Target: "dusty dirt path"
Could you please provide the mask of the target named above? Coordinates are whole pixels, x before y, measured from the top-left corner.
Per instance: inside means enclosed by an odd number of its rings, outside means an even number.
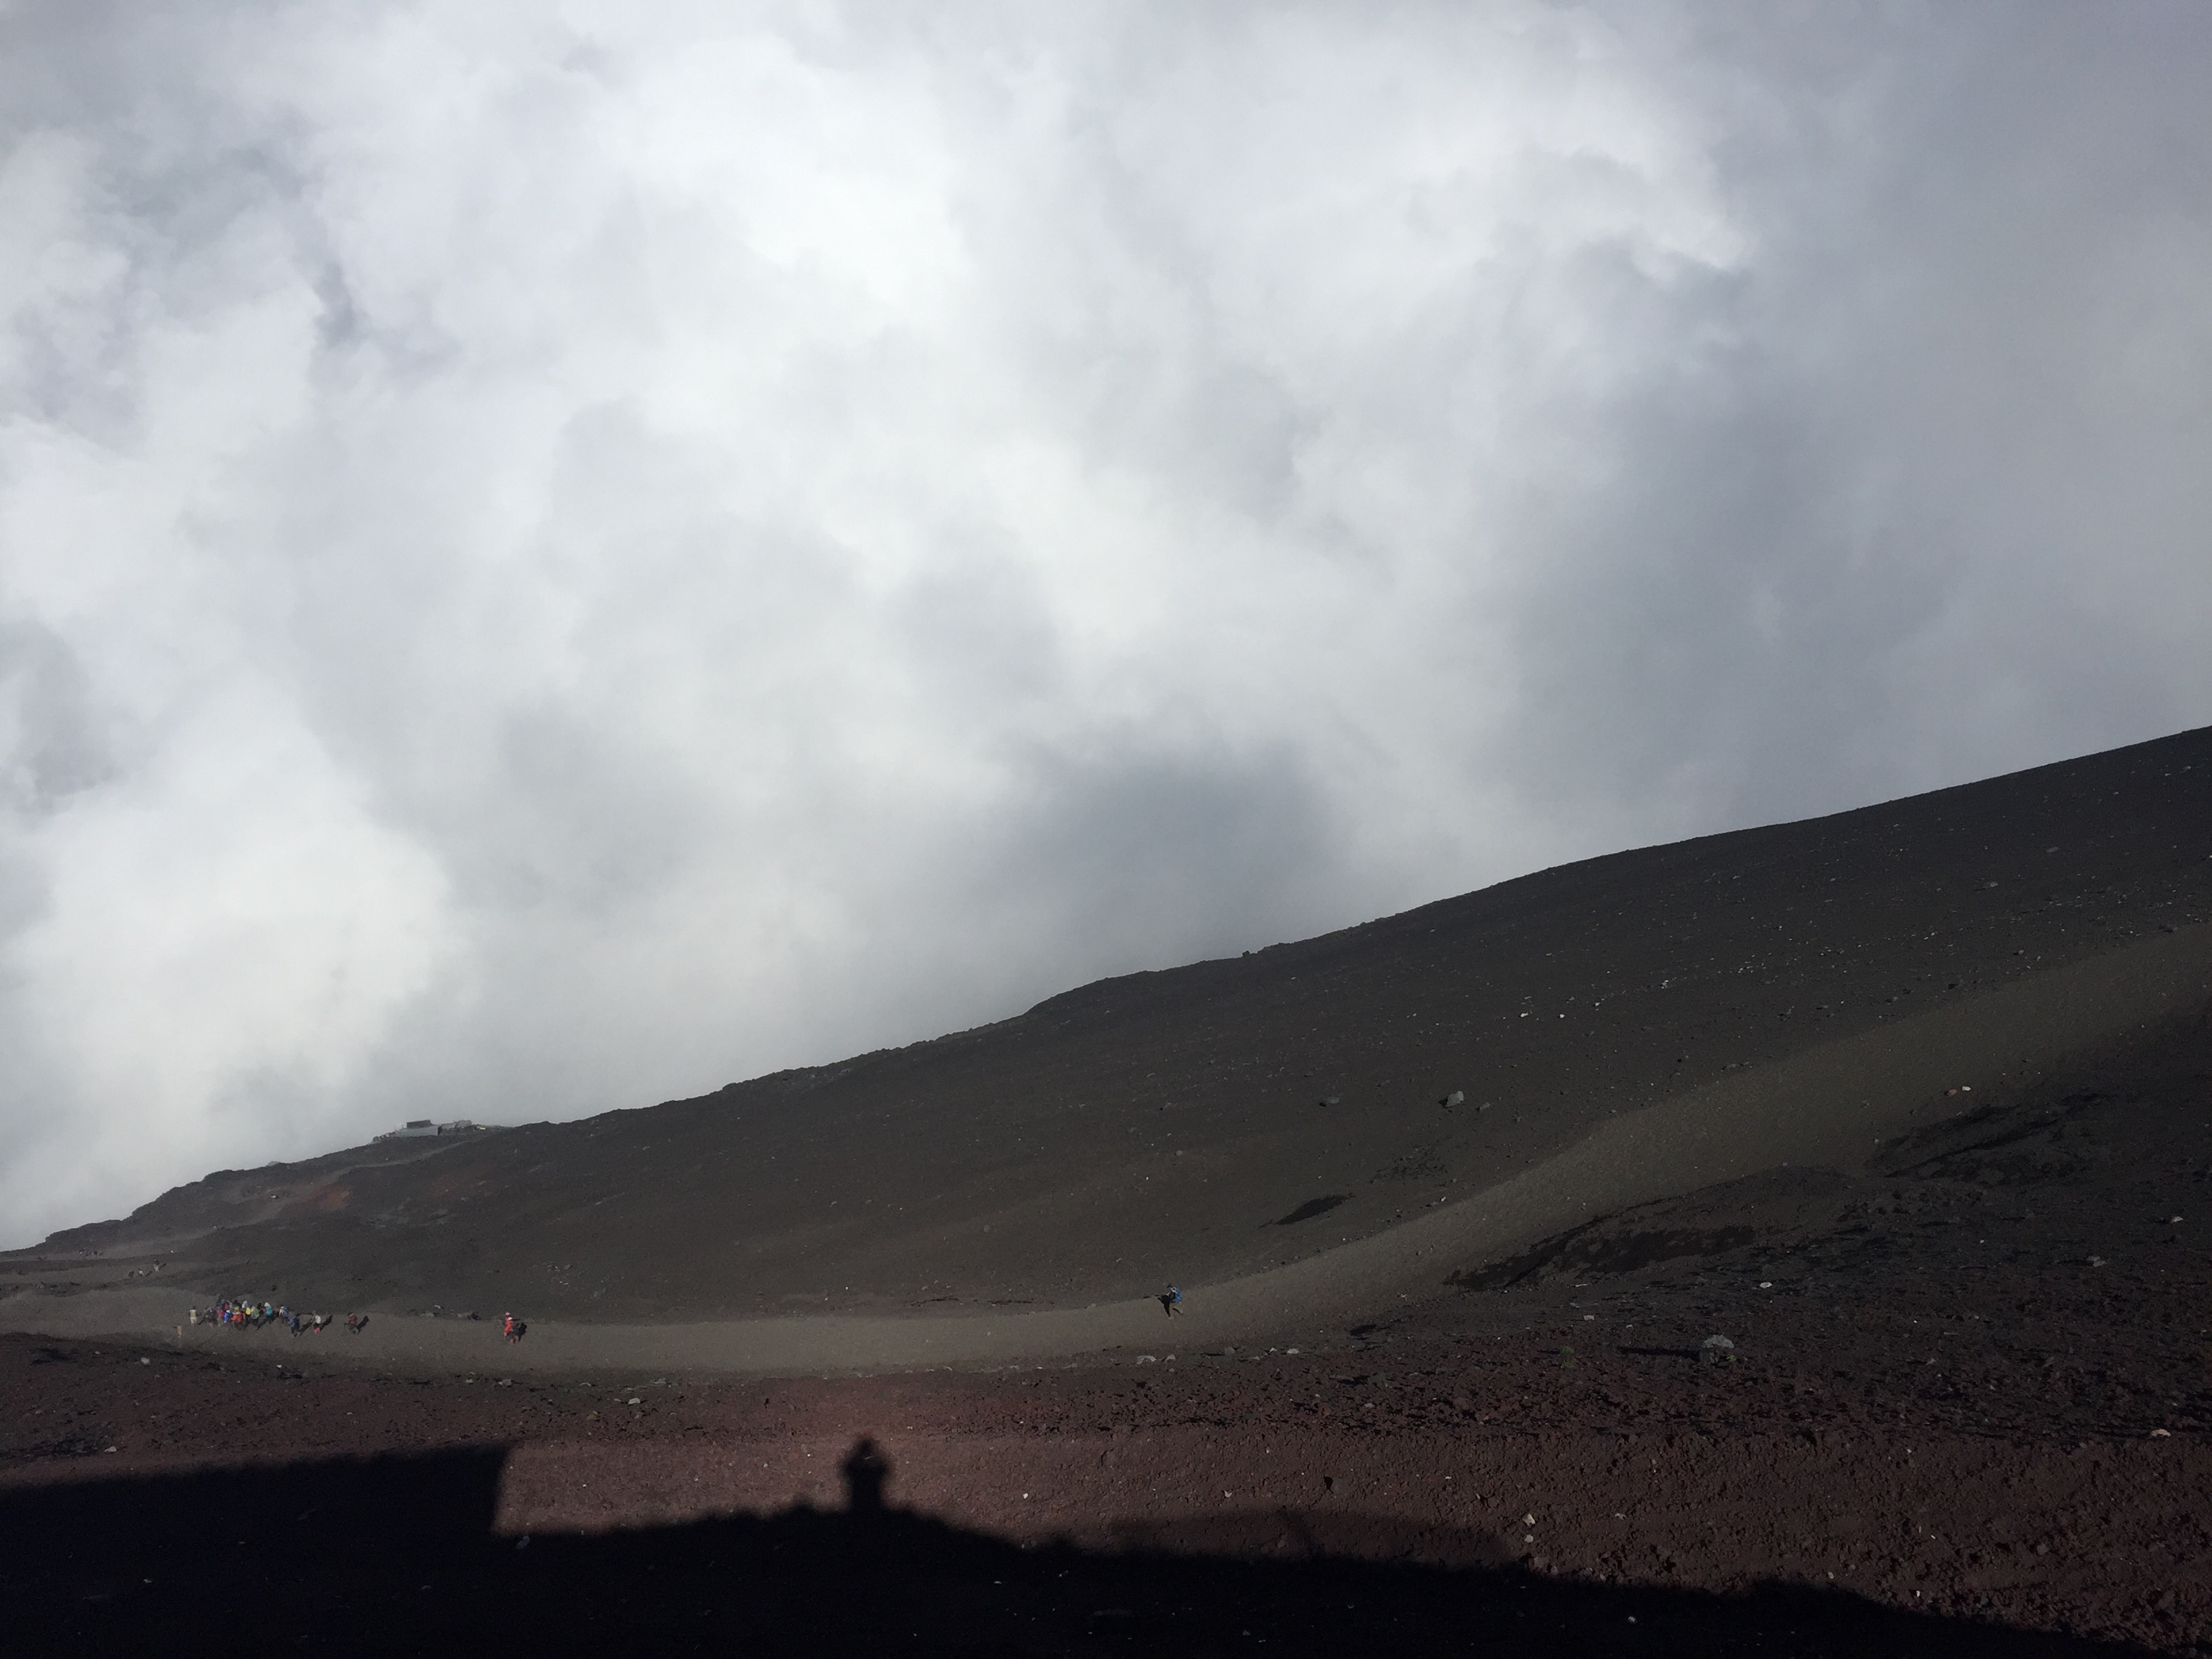
[[[394,1364],[541,1375],[639,1368],[770,1376],[1000,1364],[1114,1350],[1162,1351],[1262,1340],[1296,1343],[1445,1292],[1448,1274],[1486,1263],[1598,1215],[1793,1164],[1853,1170],[1885,1139],[1978,1106],[2014,1097],[2068,1060],[2139,1035],[2212,999],[2212,925],[2199,924],[1831,1043],[1609,1121],[1566,1152],[1519,1176],[1388,1231],[1279,1268],[1187,1291],[1183,1317],[1169,1320],[1155,1298],[997,1316],[884,1317],[813,1316],[726,1322],[610,1324],[532,1321],[521,1345],[502,1343],[496,1323],[378,1315],[361,1337],[334,1330],[312,1339],[316,1362],[388,1368]],[[22,1291],[0,1304],[0,1331],[76,1337],[112,1335],[234,1353],[242,1340],[280,1361],[297,1340],[276,1330],[246,1334],[178,1326],[189,1293],[167,1287],[98,1290],[60,1297]]]

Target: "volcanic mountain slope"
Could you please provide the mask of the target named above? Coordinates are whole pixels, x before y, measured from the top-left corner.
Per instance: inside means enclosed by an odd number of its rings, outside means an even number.
[[[2204,1203],[2212,1183],[2212,1010],[2064,1061],[2009,1105],[1982,1105],[1893,1137],[1848,1172],[1791,1165],[1612,1211],[1340,1326],[1265,1346],[1220,1340],[1218,1285],[1170,1327],[1152,1309],[1142,1345],[1042,1364],[834,1367],[776,1377],[641,1354],[655,1327],[549,1323],[512,1348],[489,1324],[380,1319],[362,1340],[269,1329],[0,1337],[0,1580],[25,1652],[174,1652],[179,1575],[246,1587],[264,1644],[446,1647],[472,1617],[511,1639],[518,1607],[562,1645],[659,1653],[741,1617],[760,1651],[1089,1653],[1466,1652],[1471,1629],[1498,1653],[2202,1654],[2212,1648],[2212,1382]],[[691,1334],[884,1325],[910,1334],[981,1321],[804,1319],[672,1328]],[[597,1346],[596,1364],[541,1364],[540,1343]]]
[[[523,1304],[543,1318],[615,1322],[709,1320],[804,1311],[933,1312],[1079,1305],[1251,1273],[1356,1241],[1553,1162],[1613,1119],[1950,1008],[1966,1009],[2057,974],[2078,986],[2171,933],[2201,940],[2212,909],[2212,729],[1821,819],[1734,833],[1571,864],[1308,942],[1083,987],[994,1025],[829,1066],[757,1079],[697,1099],[441,1143],[398,1143],[290,1166],[211,1176],[115,1221],[59,1234],[17,1265],[99,1250],[107,1264],[161,1250],[165,1282],[252,1287],[309,1304],[451,1310]],[[2019,1059],[2011,1034],[1989,1038],[1970,1082],[2001,1096]]]

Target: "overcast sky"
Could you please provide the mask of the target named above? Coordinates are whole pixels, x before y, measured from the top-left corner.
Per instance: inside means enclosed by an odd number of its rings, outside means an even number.
[[[634,1105],[1000,1018],[1073,983],[1314,933],[1591,853],[1842,808],[2212,722],[2212,13],[2203,5],[1218,5],[55,4],[0,6],[0,1243],[128,1209],[179,1180],[349,1144],[409,1116],[517,1121]]]

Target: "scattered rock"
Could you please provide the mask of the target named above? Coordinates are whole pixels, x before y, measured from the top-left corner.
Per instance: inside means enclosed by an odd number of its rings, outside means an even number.
[[[1701,1364],[1712,1364],[1724,1362],[1734,1363],[1735,1344],[1725,1335],[1714,1334],[1706,1338],[1700,1346],[1698,1356]]]
[[[1447,1109],[1456,1107],[1464,1103],[1466,1097],[1464,1091],[1454,1090],[1438,1100],[1439,1106]]]

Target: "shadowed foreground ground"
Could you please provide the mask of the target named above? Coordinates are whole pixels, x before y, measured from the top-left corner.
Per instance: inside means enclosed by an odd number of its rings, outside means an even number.
[[[504,1454],[495,1448],[250,1470],[95,1480],[0,1494],[0,1541],[11,1644],[21,1653],[453,1651],[483,1646],[601,1653],[1297,1654],[1394,1653],[2112,1656],[2142,1649],[1893,1610],[1852,1594],[1768,1583],[1736,1595],[1566,1582],[1508,1565],[1455,1568],[1344,1559],[1297,1549],[1288,1560],[1012,1543],[887,1504],[883,1460],[859,1446],[846,1459],[847,1504],[604,1534],[507,1537],[495,1530]],[[1286,1511],[1260,1518],[1297,1534],[1300,1518]]]

